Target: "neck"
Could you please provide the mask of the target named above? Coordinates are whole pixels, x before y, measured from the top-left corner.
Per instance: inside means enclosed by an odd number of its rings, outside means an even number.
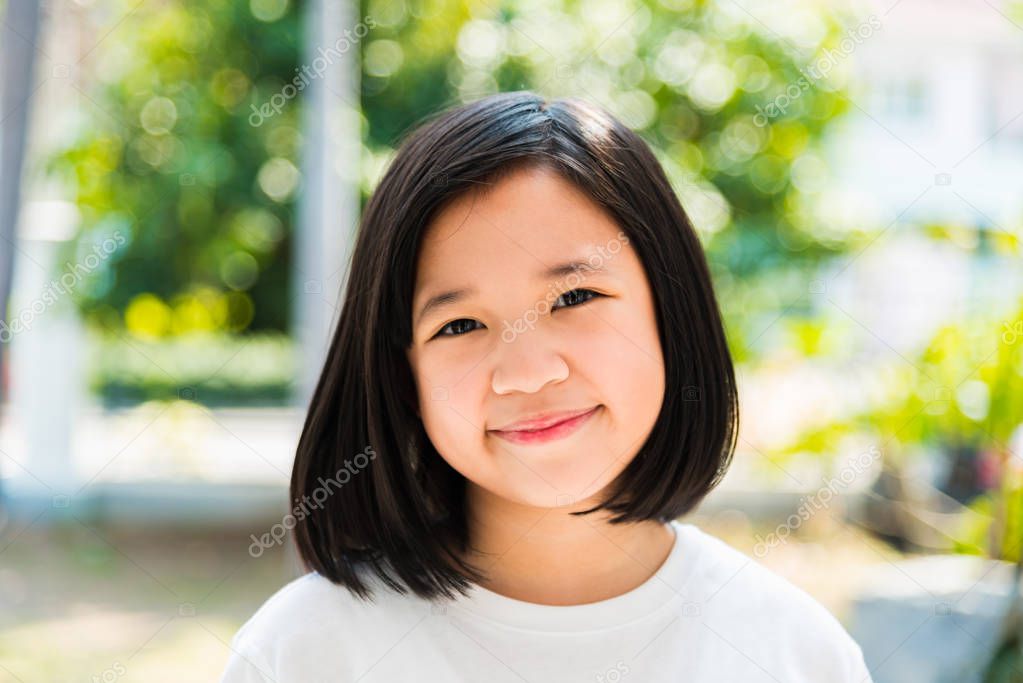
[[[667,525],[654,521],[625,524],[611,524],[607,520],[610,515],[603,511],[575,517],[569,513],[593,506],[595,499],[556,508],[535,507],[508,501],[467,482],[467,502],[470,551],[467,560],[488,576],[482,587],[510,598],[544,605],[576,605],[608,599],[630,591],[648,580],[661,566],[671,551],[675,535]]]

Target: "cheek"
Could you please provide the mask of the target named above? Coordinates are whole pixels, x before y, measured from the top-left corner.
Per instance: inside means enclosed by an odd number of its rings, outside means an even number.
[[[432,390],[437,393],[450,392],[462,386],[463,382],[472,379],[469,375],[473,369],[481,366],[488,350],[483,343],[483,335],[474,335],[474,339],[433,340],[417,356],[413,371],[421,393],[429,397]]]
[[[478,421],[478,417],[467,412],[467,407],[456,404],[457,397],[452,397],[450,393],[445,396],[438,391],[433,397],[427,396],[423,398],[421,404],[422,420],[426,434],[441,457],[462,474],[467,474],[467,467],[471,462],[470,455],[479,449],[468,444],[475,444],[479,438],[480,431],[472,425]]]
[[[484,428],[484,417],[480,412],[481,401],[485,394],[486,387],[482,386],[482,372],[475,371],[484,365],[480,362],[485,354],[473,348],[472,344],[458,342],[458,349],[430,349],[428,353],[420,354],[413,369],[417,386],[422,420],[427,433],[437,450],[446,457],[458,458],[459,444],[476,443],[482,436]]]
[[[587,375],[599,383],[599,392],[611,409],[611,417],[622,429],[642,429],[654,423],[662,405],[665,387],[664,362],[653,309],[634,305],[630,306],[622,305],[609,310],[600,319],[601,330],[593,332],[581,347],[588,367]]]
[[[453,405],[457,410],[465,410],[460,405],[465,398],[466,385],[474,379],[469,376],[469,371],[476,361],[470,345],[464,344],[460,340],[450,343],[440,342],[432,342],[418,352],[411,367],[416,384],[424,423],[428,414],[435,418],[443,411],[447,414]]]
[[[589,372],[589,376],[606,379],[606,383],[620,386],[639,383],[652,387],[663,386],[664,378],[663,356],[653,310],[634,302],[618,301],[601,309],[599,315],[587,316],[586,325],[581,327],[571,346],[573,356],[590,368],[599,370],[596,374]]]
[[[605,342],[592,352],[592,367],[597,371],[589,374],[599,382],[600,394],[619,418],[631,421],[653,411],[658,411],[663,397],[665,384],[663,363],[656,349],[638,348],[631,338],[625,338],[613,332]]]

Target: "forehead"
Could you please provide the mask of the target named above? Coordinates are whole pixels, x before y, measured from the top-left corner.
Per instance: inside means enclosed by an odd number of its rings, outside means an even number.
[[[417,285],[422,285],[451,273],[454,267],[462,277],[479,270],[519,272],[523,267],[531,272],[567,257],[584,257],[617,238],[620,228],[612,217],[582,191],[553,171],[545,168],[524,168],[510,173],[484,192],[468,192],[456,198],[439,212],[427,227],[418,256]]]

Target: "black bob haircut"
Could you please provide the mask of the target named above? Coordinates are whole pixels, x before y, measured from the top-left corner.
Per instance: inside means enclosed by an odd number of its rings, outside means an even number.
[[[464,192],[491,185],[515,168],[544,165],[582,190],[620,224],[644,267],[653,295],[666,375],[662,408],[650,435],[624,470],[606,488],[598,506],[572,514],[612,513],[609,522],[671,521],[690,511],[717,485],[731,462],[738,428],[738,399],[732,362],[702,245],[653,153],[640,137],[602,109],[579,99],[548,100],[526,91],[493,95],[434,115],[405,138],[362,213],[340,315],[302,430],[291,479],[295,540],[303,564],[363,599],[373,600],[363,569],[401,595],[410,590],[429,600],[467,592],[484,575],[461,559],[468,546],[464,477],[446,463],[431,443],[418,413],[414,378],[405,353],[412,341],[412,302],[418,249],[427,225],[444,204]]]

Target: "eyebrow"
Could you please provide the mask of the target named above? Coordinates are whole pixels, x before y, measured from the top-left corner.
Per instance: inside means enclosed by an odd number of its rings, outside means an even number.
[[[547,279],[564,277],[573,273],[580,272],[590,274],[607,271],[602,263],[596,266],[592,265],[587,260],[573,260],[554,265],[543,269],[536,274],[536,279]],[[434,310],[459,302],[477,292],[472,288],[462,288],[458,289],[445,291],[431,297],[424,303],[419,312],[418,320],[423,320],[426,315]]]

